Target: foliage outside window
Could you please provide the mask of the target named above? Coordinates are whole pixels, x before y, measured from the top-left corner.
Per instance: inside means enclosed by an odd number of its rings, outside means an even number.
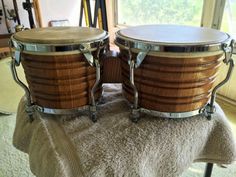
[[[200,26],[202,13],[203,4],[203,0],[147,0],[117,0],[118,6],[118,25],[131,25],[154,24],[176,24],[187,25]]]

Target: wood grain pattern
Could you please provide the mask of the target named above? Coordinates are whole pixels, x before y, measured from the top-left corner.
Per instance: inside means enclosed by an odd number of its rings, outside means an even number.
[[[9,47],[3,47],[5,48],[0,48],[0,60],[5,58],[10,57],[10,51]]]
[[[43,27],[42,18],[40,5],[39,0],[33,0],[34,11],[35,17],[37,24],[38,27],[41,28]]]
[[[108,51],[104,57],[102,58],[103,68],[103,83],[120,83],[122,82],[121,67],[121,61],[118,55],[119,55],[118,52],[114,51]]]
[[[96,73],[95,68],[90,66],[81,54],[54,55],[41,55],[25,54],[24,52],[22,62],[26,77],[32,96],[33,101],[38,105],[49,108],[62,109],[70,109],[79,107],[90,104],[90,92],[95,82],[96,78]],[[101,88],[98,88],[96,92],[96,99],[100,96],[101,92]]]
[[[9,49],[9,41],[12,34],[0,34],[0,48],[3,48],[8,47]]]
[[[147,56],[139,68],[135,70],[135,84],[139,93],[139,106],[145,108],[165,112],[184,112],[191,111],[202,108],[206,104],[210,97],[222,59],[221,54],[212,56],[205,57],[183,58],[173,58],[153,56]],[[123,91],[125,96],[129,101],[133,102],[133,91],[129,82],[129,66],[127,61],[128,55],[127,51],[121,49],[121,60],[123,83]],[[137,54],[133,53],[135,59]]]

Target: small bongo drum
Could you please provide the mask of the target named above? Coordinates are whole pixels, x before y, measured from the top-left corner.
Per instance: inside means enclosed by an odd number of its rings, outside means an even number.
[[[96,106],[96,100],[99,96],[101,92],[100,81],[100,58],[109,42],[107,32],[95,28],[73,27],[51,27],[49,28],[41,28],[23,31],[14,34],[11,39],[11,44],[15,51],[12,62],[12,70],[14,78],[18,84],[24,88],[28,102],[27,109],[30,115],[34,109],[44,113],[55,114],[73,114],[90,105],[90,111],[93,118],[95,118]],[[29,89],[20,81],[17,75],[15,66],[17,66],[22,62],[29,88]]]
[[[117,32],[115,42],[120,48],[120,54],[122,62],[123,92],[125,96],[132,103],[132,120],[138,120],[140,110],[151,112],[163,117],[174,118],[179,118],[190,117],[204,112],[209,118],[214,111],[214,103],[216,90],[229,80],[233,66],[232,51],[234,42],[228,34],[212,29],[196,27],[172,25],[148,25],[144,26],[140,26],[123,29]],[[227,65],[229,62],[229,68],[226,79],[217,85],[215,83],[218,70],[223,60]]]

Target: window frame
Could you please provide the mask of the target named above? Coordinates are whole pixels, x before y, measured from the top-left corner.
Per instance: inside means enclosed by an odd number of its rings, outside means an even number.
[[[199,26],[206,27],[210,27],[216,29],[220,29],[221,22],[223,17],[224,8],[226,0],[203,0],[203,4],[201,21],[199,25]],[[114,0],[114,4],[113,8],[114,14],[114,27],[121,27],[123,26],[126,27],[130,25],[119,24],[118,21],[118,0]]]

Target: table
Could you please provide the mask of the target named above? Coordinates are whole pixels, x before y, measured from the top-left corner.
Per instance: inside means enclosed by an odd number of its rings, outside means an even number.
[[[97,123],[93,123],[85,113],[77,116],[58,116],[48,115],[36,112],[34,115],[35,120],[30,122],[25,111],[25,98],[23,97],[19,105],[15,130],[13,140],[14,146],[20,150],[29,154],[29,159],[31,170],[37,177],[66,176],[109,177],[113,176],[136,177],[163,177],[175,177],[179,176],[194,162],[204,162],[220,164],[229,164],[236,160],[236,147],[235,140],[232,134],[229,123],[221,108],[216,104],[217,110],[210,121],[200,115],[185,119],[167,119],[155,117],[147,114],[142,114],[141,120],[137,123],[132,123],[129,119],[129,106],[122,95],[120,85],[104,85],[104,92],[99,107],[99,111],[98,115],[99,119]]]

